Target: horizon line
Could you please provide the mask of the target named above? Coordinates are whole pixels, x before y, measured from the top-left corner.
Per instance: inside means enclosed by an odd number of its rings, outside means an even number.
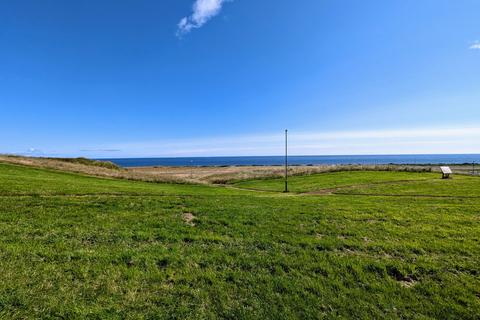
[[[322,155],[316,154],[294,154],[286,156],[288,157],[348,157],[357,156],[361,157],[376,156],[439,156],[458,155],[473,156],[477,155],[480,156],[480,152],[478,153],[417,153],[379,154],[326,154]],[[89,159],[96,160],[111,160],[134,159],[171,159],[194,158],[260,158],[277,157],[284,158],[286,155],[243,155],[239,156],[229,155],[216,155],[212,156],[151,156],[139,157],[99,158],[93,157]],[[51,158],[63,158],[61,157],[48,157]],[[76,158],[82,158],[81,156]]]

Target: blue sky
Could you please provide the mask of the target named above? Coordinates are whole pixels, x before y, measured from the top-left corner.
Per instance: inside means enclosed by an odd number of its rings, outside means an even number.
[[[300,154],[480,153],[480,0],[368,0],[313,0],[291,1],[255,0],[121,0],[76,1],[52,0],[0,1],[0,152],[39,155],[103,157],[156,156],[269,155],[282,154],[282,134],[285,127],[291,131],[291,153]]]

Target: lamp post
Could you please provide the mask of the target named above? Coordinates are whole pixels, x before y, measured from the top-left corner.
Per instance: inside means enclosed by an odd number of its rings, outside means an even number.
[[[288,130],[285,130],[285,188],[284,192],[287,193],[288,191]]]

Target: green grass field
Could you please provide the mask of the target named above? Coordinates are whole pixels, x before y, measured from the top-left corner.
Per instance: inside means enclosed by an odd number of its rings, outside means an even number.
[[[480,319],[480,177],[454,176],[453,180],[441,180],[438,174],[395,172],[341,172],[290,178],[291,193],[284,195],[282,179],[244,181],[228,186],[166,184],[96,178],[0,163],[0,319],[164,319],[332,319]],[[185,222],[186,213],[194,220]]]
[[[431,179],[438,178],[438,174],[430,173],[391,172],[391,171],[380,172],[372,171],[346,171],[303,176],[294,176],[289,178],[289,191],[299,193],[314,192],[320,190],[341,188],[351,186],[363,186],[373,184],[390,183],[396,181],[402,182],[419,181],[423,181]],[[280,192],[284,190],[285,183],[283,178],[276,178],[274,179],[265,179],[241,181],[234,184],[238,187],[255,190],[260,190]]]

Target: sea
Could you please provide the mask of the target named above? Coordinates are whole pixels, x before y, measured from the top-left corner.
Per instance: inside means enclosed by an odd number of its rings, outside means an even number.
[[[480,154],[417,154],[413,155],[331,155],[289,156],[288,161],[289,165],[338,165],[355,164],[370,165],[393,164],[465,164],[480,163]],[[110,161],[120,166],[125,167],[164,166],[251,166],[284,165],[285,161],[285,156],[230,156],[226,157],[186,157],[164,158],[123,158],[99,159],[97,160]]]

